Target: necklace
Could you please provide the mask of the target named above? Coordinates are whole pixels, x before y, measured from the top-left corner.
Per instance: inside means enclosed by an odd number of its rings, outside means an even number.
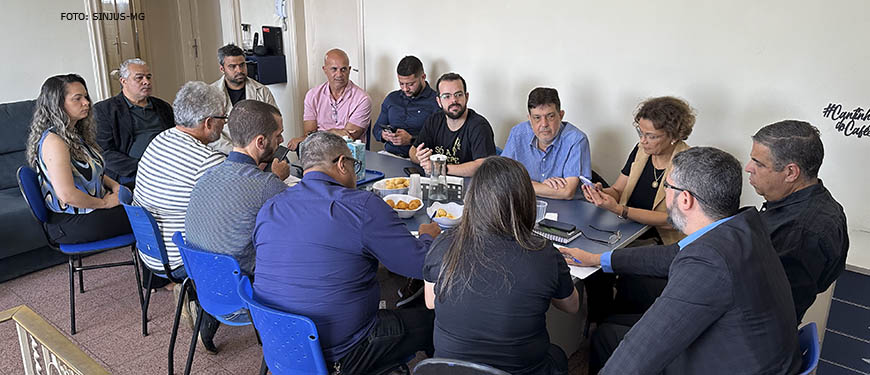
[[[659,181],[664,175],[664,171],[663,169],[661,175],[658,175],[656,172],[655,166],[654,168],[653,166],[654,180],[651,184],[651,185],[653,189],[657,189],[659,185]]]

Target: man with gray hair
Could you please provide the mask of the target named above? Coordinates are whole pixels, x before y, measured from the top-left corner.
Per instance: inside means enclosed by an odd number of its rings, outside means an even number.
[[[228,113],[232,111],[234,105],[241,100],[254,100],[263,102],[278,107],[269,88],[248,76],[247,65],[243,50],[234,44],[230,43],[218,49],[219,68],[222,74],[221,78],[210,85],[220,90],[224,97]],[[226,154],[230,153],[234,148],[229,128],[224,128],[220,139],[210,144],[211,147]]]
[[[192,191],[198,179],[210,168],[226,160],[225,155],[209,147],[209,143],[218,139],[227,120],[226,106],[221,91],[202,82],[193,81],[187,83],[179,90],[173,103],[176,126],[162,132],[149,144],[140,161],[136,187],[133,198],[133,204],[145,208],[153,215],[163,239],[174,276],[181,278],[186,277],[179,251],[171,239],[176,230],[185,233],[185,218]],[[159,271],[163,270],[162,262],[140,252],[140,257],[149,269]],[[211,339],[202,334],[207,349],[213,350]]]
[[[761,128],[752,138],[751,160],[744,169],[749,175],[749,182],[765,200],[761,209],[761,217],[771,236],[772,243],[778,254],[790,282],[798,323],[815,300],[817,294],[826,291],[844,270],[849,244],[846,216],[842,207],[824,186],[818,175],[824,156],[824,149],[818,129],[805,121],[785,120]]]
[[[299,183],[268,200],[258,214],[254,231],[254,244],[256,251],[256,268],[253,288],[259,300],[267,305],[311,318],[317,326],[324,357],[331,372],[351,374],[369,374],[392,364],[398,364],[421,349],[432,353],[433,312],[421,307],[379,311],[380,290],[377,275],[379,262],[391,271],[409,277],[421,279],[424,258],[432,241],[441,231],[435,223],[419,225],[419,238],[414,237],[393,209],[373,193],[356,189],[355,169],[360,167],[341,136],[326,132],[315,132],[300,145],[304,175]]]
[[[666,246],[630,249],[622,260],[621,272],[669,278],[662,294],[633,327],[607,322],[600,326],[596,335],[609,334],[621,340],[609,358],[603,357],[593,338],[590,372],[595,374],[606,359],[600,374],[646,373],[695,373],[730,374],[739,368],[743,373],[794,374],[801,366],[794,309],[787,279],[758,211],[753,207],[738,209],[742,184],[740,163],[728,153],[711,147],[694,147],[673,156],[672,170],[664,182],[669,223],[688,236],[677,243],[676,255]],[[584,263],[595,264],[597,256],[575,249],[562,250]],[[623,250],[615,250],[612,255],[620,254]]]
[[[171,128],[174,124],[172,107],[164,101],[152,96],[152,74],[146,62],[137,58],[125,60],[120,66],[119,79],[122,91],[117,95],[94,104],[94,118],[97,124],[97,141],[102,150],[106,165],[106,174],[120,183],[134,189],[138,162],[151,140],[164,130]]]

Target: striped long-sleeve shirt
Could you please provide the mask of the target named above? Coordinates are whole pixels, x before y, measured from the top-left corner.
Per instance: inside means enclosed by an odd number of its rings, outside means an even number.
[[[176,128],[171,128],[164,131],[152,140],[139,162],[133,204],[144,208],[152,214],[161,232],[166,248],[170,266],[174,269],[183,264],[178,250],[171,240],[172,235],[177,231],[184,233],[185,216],[192,191],[197,181],[209,168],[221,163],[227,157]],[[152,269],[163,270],[162,261],[140,253],[147,266]]]

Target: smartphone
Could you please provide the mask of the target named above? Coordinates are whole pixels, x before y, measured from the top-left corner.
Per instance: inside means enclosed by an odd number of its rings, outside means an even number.
[[[390,125],[387,125],[383,126],[383,129],[390,133],[394,133],[396,132],[396,128]]]
[[[276,151],[273,155],[273,159],[277,159],[280,161],[284,160],[290,162],[286,157],[290,151],[286,146],[279,145]],[[264,172],[271,172],[271,158],[270,161],[265,164]]]
[[[286,160],[286,156],[290,151],[287,147],[280,145],[279,145],[276,151],[273,155],[273,159],[284,160]]]
[[[576,229],[575,225],[568,223],[551,220],[547,219],[544,219],[539,222],[539,225],[559,230],[565,232],[571,232]]]
[[[403,169],[405,173],[409,176],[413,174],[418,174],[425,177],[425,173],[423,169],[417,166],[413,166],[411,167],[406,167]]]
[[[583,176],[579,176],[579,178],[583,184],[588,186],[593,187],[595,186],[593,182],[587,178]]]

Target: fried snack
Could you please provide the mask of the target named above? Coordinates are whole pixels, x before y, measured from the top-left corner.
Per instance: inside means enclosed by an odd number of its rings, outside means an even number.
[[[409,187],[409,179],[405,178],[395,178],[391,179],[385,180],[385,189],[400,189]]]
[[[413,210],[415,210],[421,206],[422,204],[420,200],[415,199],[410,202],[408,206],[408,209]]]
[[[440,218],[442,217],[450,219],[455,219],[457,218],[453,215],[449,213],[444,209],[443,208],[439,208],[436,212],[436,218]]]
[[[395,209],[396,208],[399,209],[407,210],[409,206],[407,202],[401,201],[399,201],[396,205]]]
[[[386,202],[391,208],[396,208],[396,203],[391,199],[387,199]]]

